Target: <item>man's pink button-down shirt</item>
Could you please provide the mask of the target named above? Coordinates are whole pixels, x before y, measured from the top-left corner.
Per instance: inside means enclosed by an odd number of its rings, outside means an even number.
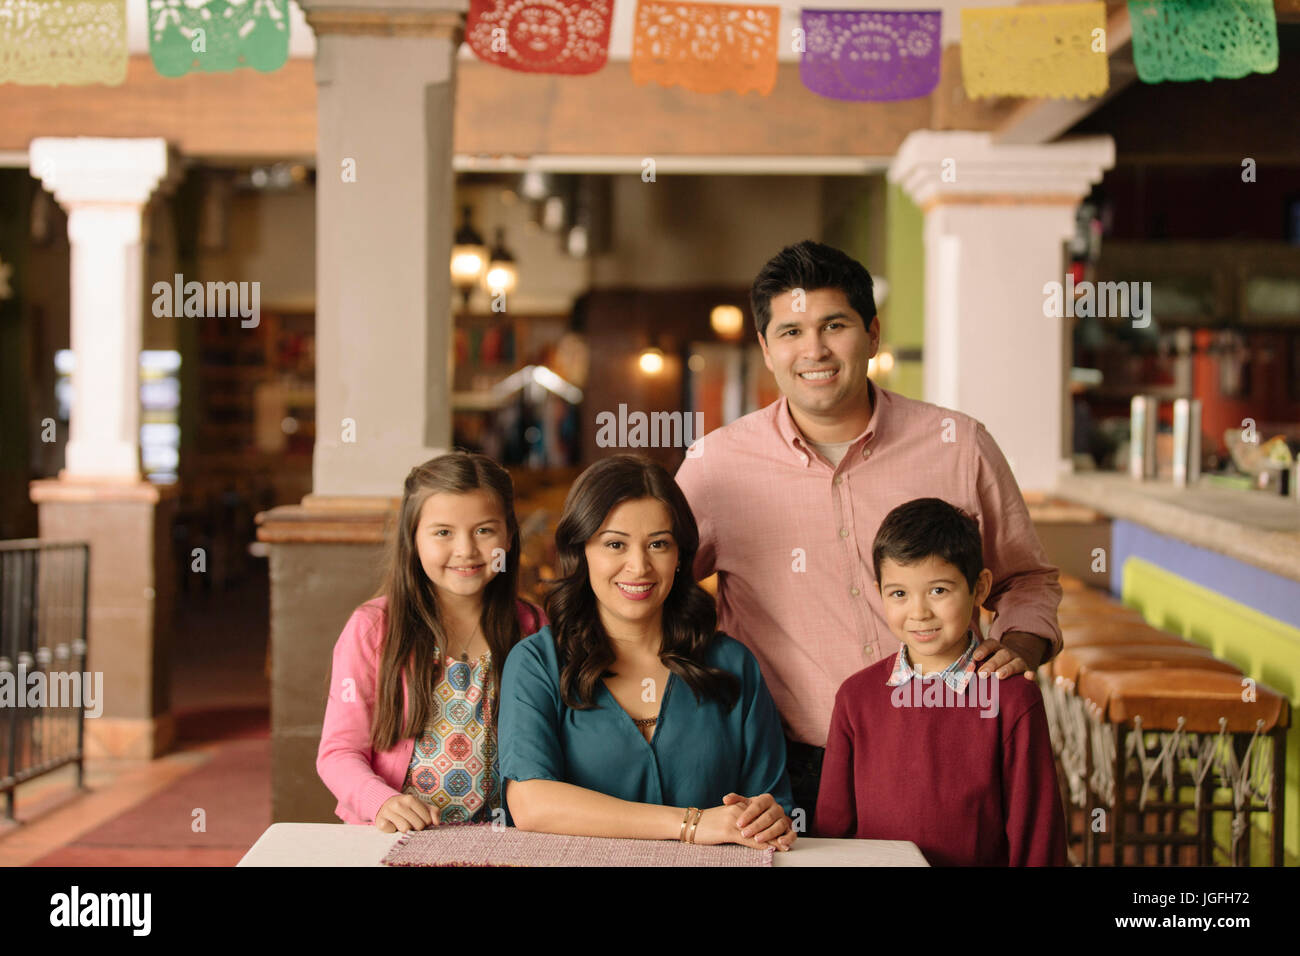
[[[835,695],[841,683],[853,673],[897,651],[899,643],[887,626],[872,569],[871,548],[880,523],[892,508],[916,497],[939,497],[977,517],[983,538],[984,561],[994,580],[986,606],[997,614],[989,637],[1016,630],[1049,639],[1053,656],[1062,645],[1056,615],[1061,594],[1057,569],[1048,563],[1015,480],[998,446],[981,423],[966,415],[872,386],[875,407],[866,430],[853,441],[838,467],[833,467],[801,435],[783,398],[701,438],[675,476],[700,526],[700,545],[694,570],[697,580],[718,573],[719,628],[753,650],[791,738],[817,747],[825,746]]]

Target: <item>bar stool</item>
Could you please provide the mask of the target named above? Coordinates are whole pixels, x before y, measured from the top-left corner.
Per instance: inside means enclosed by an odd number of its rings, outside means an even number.
[[[1285,738],[1290,717],[1287,698],[1259,684],[1247,695],[1240,672],[1205,668],[1203,658],[1189,668],[1193,656],[1184,654],[1176,667],[1157,665],[1139,669],[1107,670],[1100,667],[1079,668],[1075,691],[1087,709],[1090,733],[1089,816],[1097,806],[1111,809],[1110,841],[1115,865],[1124,865],[1125,847],[1141,847],[1156,845],[1163,863],[1166,847],[1195,846],[1198,866],[1213,863],[1213,813],[1232,811],[1230,858],[1233,865],[1250,865],[1250,814],[1271,814],[1271,865],[1280,866],[1283,861]],[[1125,816],[1135,811],[1140,817],[1149,807],[1172,820],[1171,832],[1128,833]],[[1207,777],[1214,770],[1222,786],[1233,790],[1231,803],[1217,803]],[[1182,834],[1176,825],[1186,811],[1196,813],[1195,834]],[[1148,799],[1158,770],[1163,772],[1158,801]],[[1096,866],[1100,841],[1091,840],[1088,860]],[[1158,753],[1148,754],[1147,736],[1155,734]],[[1193,788],[1193,800],[1179,799],[1180,788]],[[1136,808],[1129,799],[1130,786],[1138,787]],[[1259,738],[1271,738],[1271,748]]]
[[[1189,642],[1177,635],[1154,628],[1144,622],[1119,620],[1095,620],[1082,624],[1062,626],[1062,639],[1064,647],[1147,645],[1191,646]]]
[[[1058,622],[1063,629],[1078,626],[1105,623],[1122,623],[1146,624],[1145,618],[1136,610],[1122,605],[1111,603],[1099,603],[1094,605],[1082,605],[1068,606],[1062,603],[1057,613]]]
[[[1067,649],[1097,646],[1194,646],[1178,636],[1157,630],[1141,620],[1110,618],[1103,616],[1072,623],[1062,623],[1063,650],[1056,658],[1041,665],[1037,672],[1053,752],[1056,757],[1064,807],[1079,806],[1083,796],[1079,775],[1086,759],[1087,744],[1086,735],[1081,736],[1073,698],[1073,685],[1068,689],[1058,684],[1056,678],[1059,660]],[[1123,607],[1111,601],[1110,607]]]
[[[1044,688],[1045,708],[1050,699],[1054,720],[1049,717],[1049,729],[1055,724],[1060,746],[1054,744],[1068,824],[1070,807],[1090,811],[1092,805],[1090,784],[1095,772],[1092,744],[1095,735],[1089,709],[1075,691],[1080,675],[1089,670],[1144,670],[1158,668],[1193,668],[1241,674],[1234,665],[1217,659],[1204,647],[1184,642],[1142,645],[1122,644],[1066,647],[1053,661],[1051,684]],[[1091,828],[1085,819],[1082,834],[1070,830],[1071,841],[1082,836],[1087,859],[1095,861],[1098,852],[1093,845]],[[1153,630],[1156,639],[1170,637]]]
[[[1176,635],[1158,630],[1140,620],[1097,619],[1093,618],[1083,622],[1063,624],[1061,630],[1064,649],[1100,646],[1109,647],[1136,646],[1147,647],[1161,645],[1185,647],[1196,646]],[[1041,665],[1037,672],[1044,699],[1050,731],[1057,731],[1061,714],[1062,694],[1055,681],[1059,655],[1055,658]],[[1053,745],[1059,755],[1058,736],[1053,736]]]

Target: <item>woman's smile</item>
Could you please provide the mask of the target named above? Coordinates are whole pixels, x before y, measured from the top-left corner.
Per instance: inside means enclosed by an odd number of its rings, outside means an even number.
[[[613,582],[625,598],[635,601],[647,600],[651,595],[655,586],[653,582],[648,583],[644,582]]]

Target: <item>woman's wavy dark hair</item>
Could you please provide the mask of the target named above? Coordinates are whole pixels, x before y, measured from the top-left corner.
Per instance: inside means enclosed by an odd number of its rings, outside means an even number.
[[[617,455],[600,460],[581,474],[569,491],[555,534],[560,574],[547,593],[546,606],[560,661],[560,691],[565,704],[574,709],[593,709],[600,679],[611,675],[616,653],[599,617],[597,600],[590,583],[585,547],[615,507],[625,501],[652,497],[664,503],[669,512],[681,564],[663,606],[661,662],[690,687],[698,702],[703,696],[718,700],[729,710],[739,698],[740,686],[737,676],[705,663],[707,649],[717,633],[717,615],[713,598],[694,580],[692,570],[699,543],[698,527],[684,494],[663,466],[634,455]]]
[[[492,656],[487,683],[489,717],[495,725],[502,668],[509,651],[523,638],[516,602],[521,546],[511,478],[504,468],[485,455],[457,450],[437,457],[413,468],[406,478],[397,524],[390,540],[388,570],[379,593],[387,596],[386,630],[380,656],[371,740],[373,750],[387,751],[401,739],[420,736],[434,708],[434,691],[442,666],[439,649],[447,649],[447,637],[434,586],[424,572],[415,539],[422,508],[430,496],[439,493],[463,494],[479,490],[490,492],[501,504],[509,542],[503,569],[488,582],[483,593],[481,627]],[[410,700],[404,700],[402,673],[406,674]]]

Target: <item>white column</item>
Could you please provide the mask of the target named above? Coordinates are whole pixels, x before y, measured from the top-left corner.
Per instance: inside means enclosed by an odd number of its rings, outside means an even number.
[[[449,272],[454,192],[452,157],[455,56],[462,30],[462,4],[432,0],[389,0],[377,11],[360,0],[303,0],[302,5],[317,37],[318,122],[316,367],[317,425],[313,464],[314,496],[397,496],[409,468],[449,447],[451,440],[451,293]]]
[[[1071,462],[1063,448],[1068,354],[1067,319],[1045,317],[1043,285],[1064,280],[1064,242],[1073,234],[1076,206],[1114,162],[1114,143],[1109,136],[1089,137],[1041,145],[995,145],[989,133],[916,131],[905,139],[889,169],[888,180],[900,184],[924,212],[925,274],[924,399],[971,415],[983,422],[1006,455],[1022,488],[1048,490]]]
[[[75,388],[64,472],[66,477],[138,480],[140,473],[139,446],[139,362],[143,303],[142,218],[145,205],[168,170],[168,150],[163,139],[104,139],[84,138],[34,138],[29,152],[32,171],[67,212],[70,249],[70,340],[76,364],[72,379]]]

